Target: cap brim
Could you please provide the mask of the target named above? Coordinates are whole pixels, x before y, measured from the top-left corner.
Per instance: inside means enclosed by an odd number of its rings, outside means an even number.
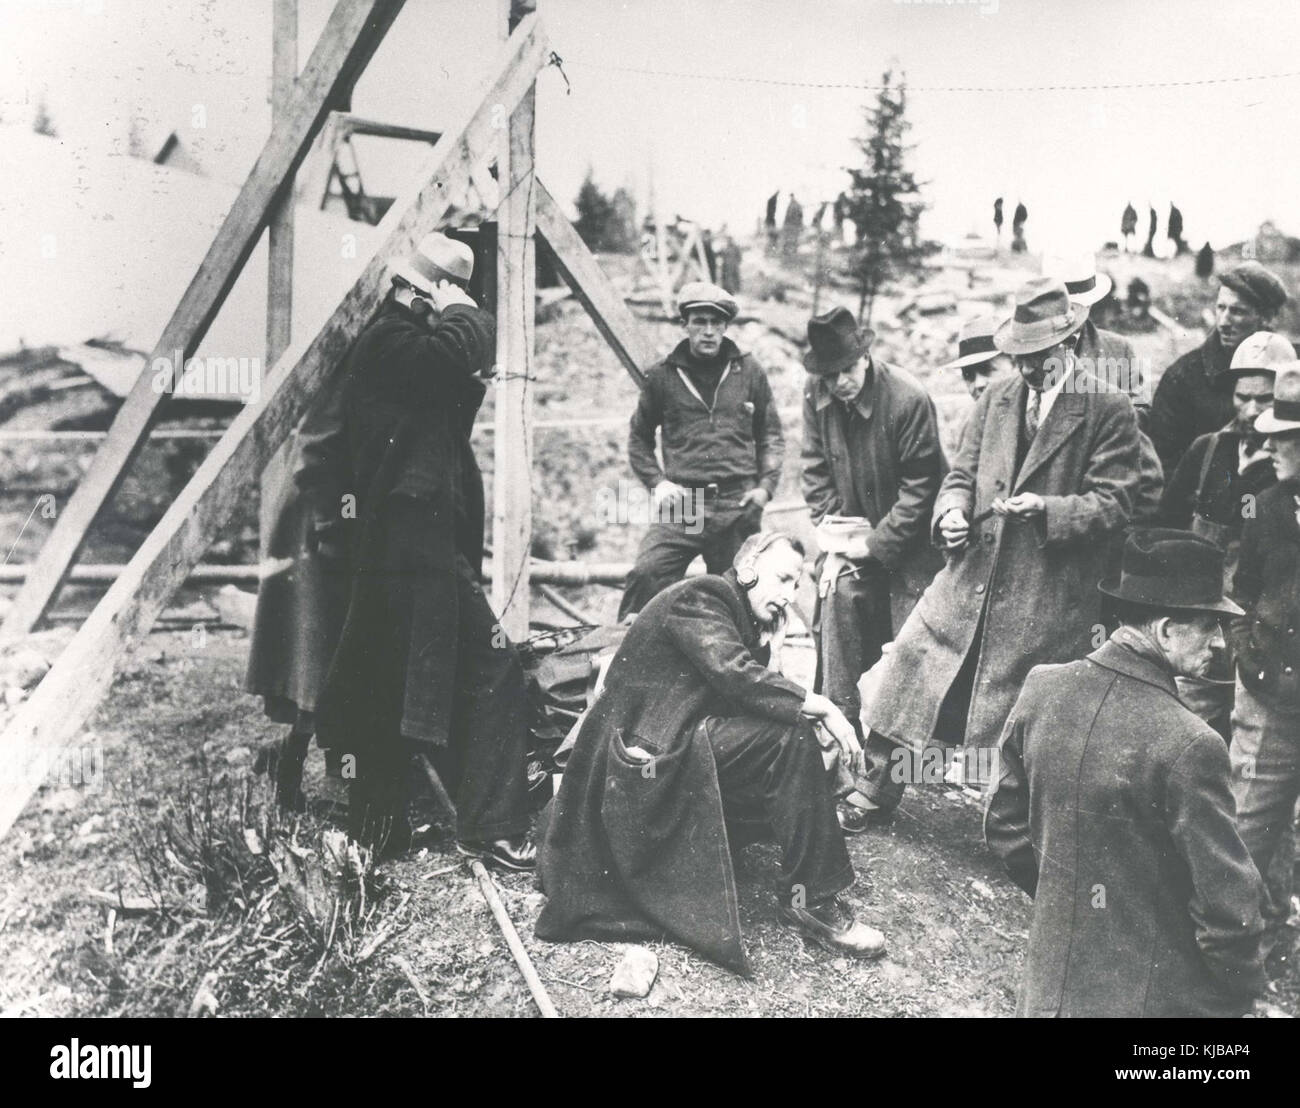
[[[1053,335],[1052,337],[1032,342],[1016,342],[1011,337],[1014,322],[1014,317],[1003,322],[994,333],[994,342],[999,352],[1014,355],[1029,354],[1039,352],[1055,346],[1079,331],[1088,320],[1089,314],[1079,302],[1072,299],[1070,303],[1081,309],[1079,319],[1069,328]]]
[[[388,268],[390,278],[398,278],[418,289],[428,292],[432,291],[429,279],[404,260],[391,263]]]

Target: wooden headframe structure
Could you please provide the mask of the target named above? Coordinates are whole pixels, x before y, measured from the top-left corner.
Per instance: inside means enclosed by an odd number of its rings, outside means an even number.
[[[296,0],[275,0],[272,128],[266,144],[75,493],[67,502],[0,630],[6,638],[34,630],[61,587],[100,509],[115,491],[147,436],[165,395],[152,386],[154,357],[192,356],[265,229],[270,236],[266,374],[260,402],[244,407],[0,737],[0,837],[8,832],[64,748],[71,744],[109,687],[120,659],[144,636],[318,395],[336,382],[346,350],[388,291],[388,260],[407,254],[444,219],[453,197],[473,183],[480,195],[498,191],[498,328],[493,540],[493,600],[506,632],[518,641],[527,633],[531,520],[531,382],[533,362],[535,232],[544,236],[562,274],[635,381],[654,357],[646,336],[534,171],[534,82],[552,55],[532,0],[501,0],[505,45],[478,104],[442,130],[413,188],[396,200],[379,225],[380,246],[315,336],[290,343],[293,181],[315,135],[334,111],[348,111],[353,86],[402,8],[404,0],[339,0],[303,70],[296,74]],[[497,190],[488,186],[495,163]]]

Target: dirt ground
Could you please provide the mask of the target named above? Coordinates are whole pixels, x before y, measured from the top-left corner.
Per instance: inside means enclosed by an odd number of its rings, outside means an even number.
[[[756,975],[748,982],[673,944],[658,944],[659,978],[647,999],[615,999],[606,988],[624,948],[605,943],[548,944],[533,938],[532,925],[543,902],[530,875],[496,874],[500,894],[562,1015],[717,1015],[1006,1016],[1013,1012],[1031,902],[1003,876],[981,842],[978,806],[953,787],[911,789],[894,823],[848,841],[859,879],[849,895],[862,916],[886,932],[890,952],[876,963],[833,957],[777,923],[773,911],[777,859],[774,846],[760,844],[741,851],[737,865],[742,924]],[[103,753],[96,787],[57,783],[43,789],[0,849],[0,1013],[36,1015],[108,1014],[142,1002],[130,992],[158,948],[139,940],[150,921],[121,913],[110,955],[105,948],[107,906],[88,899],[88,891],[139,893],[144,889],[133,849],[132,823],[157,819],[182,789],[207,774],[218,786],[245,778],[256,746],[280,731],[240,689],[248,645],[243,633],[154,634],[122,672],[91,724],[86,739]],[[162,1016],[182,1010],[198,989],[209,989],[217,1014],[536,1015],[536,1010],[474,880],[445,838],[435,838],[410,857],[380,864],[383,942],[362,964],[350,966],[329,1003],[315,991],[252,983],[216,944],[197,946],[153,1005]],[[318,816],[340,797],[313,751],[307,784]],[[1293,966],[1283,969],[1278,1000],[1294,1012],[1300,984]]]

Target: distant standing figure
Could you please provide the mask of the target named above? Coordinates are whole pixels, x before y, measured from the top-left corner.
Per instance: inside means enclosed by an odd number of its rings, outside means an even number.
[[[1027,209],[1023,202],[1018,202],[1013,218],[1013,239],[1011,248],[1013,252],[1024,253],[1027,248],[1024,236],[1024,228],[1028,215]]]
[[[1131,240],[1137,229],[1137,213],[1130,201],[1126,206],[1122,215],[1121,226],[1121,233],[1124,243],[1125,253],[1131,253]]]
[[[996,241],[1000,244],[1001,233],[1003,224],[1003,197],[997,197],[994,202],[994,211],[993,220],[995,227]]]
[[[1144,257],[1155,258],[1154,244],[1157,228],[1158,218],[1154,207],[1149,207],[1149,214],[1148,236],[1142,252]]]

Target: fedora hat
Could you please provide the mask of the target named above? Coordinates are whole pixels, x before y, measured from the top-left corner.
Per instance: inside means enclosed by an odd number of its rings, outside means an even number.
[[[1161,528],[1140,528],[1133,531],[1124,542],[1119,579],[1099,584],[1100,591],[1116,599],[1156,609],[1241,615],[1243,610],[1223,595],[1224,553],[1218,546],[1189,531]]]
[[[1300,431],[1300,361],[1293,360],[1276,367],[1276,373],[1273,405],[1264,411],[1256,418],[1254,429],[1258,434],[1271,435]]]
[[[958,357],[940,367],[942,369],[952,369],[979,364],[990,360],[1001,353],[994,344],[994,334],[1001,320],[998,316],[989,315],[979,317],[963,324],[958,336]]]
[[[1079,304],[1090,306],[1105,298],[1113,287],[1112,279],[1104,273],[1098,274],[1094,255],[1085,254],[1075,257],[1066,258],[1059,256],[1051,256],[1043,261],[1042,274],[1061,280],[1065,285],[1070,298]]]
[[[706,308],[719,312],[729,323],[738,313],[737,301],[723,288],[710,282],[702,281],[693,281],[683,285],[678,297],[678,309],[680,317],[684,320],[691,309]]]
[[[469,281],[473,271],[474,257],[472,248],[439,232],[433,232],[421,240],[414,253],[389,265],[390,278],[400,279],[420,290],[429,292],[443,281],[452,281],[464,284]]]
[[[1229,373],[1238,376],[1264,372],[1275,373],[1278,366],[1296,361],[1296,352],[1291,342],[1281,335],[1270,331],[1257,331],[1246,338],[1239,344],[1231,359]]]
[[[1031,354],[1051,348],[1081,329],[1088,319],[1088,307],[1071,300],[1063,281],[1047,277],[1030,279],[1017,291],[1013,315],[999,326],[993,339],[1000,351],[1013,355]]]
[[[851,312],[843,307],[836,307],[809,320],[807,327],[808,340],[810,348],[803,360],[807,372],[820,376],[830,376],[838,374],[854,364],[869,350],[874,334],[870,329],[860,329]]]

